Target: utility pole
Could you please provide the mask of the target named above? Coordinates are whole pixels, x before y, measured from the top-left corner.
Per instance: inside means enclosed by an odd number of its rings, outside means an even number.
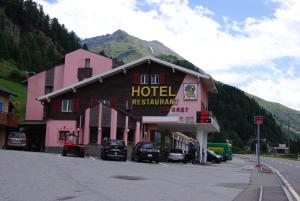
[[[256,167],[260,168],[261,167],[260,160],[260,125],[263,124],[263,116],[261,115],[257,115],[255,116],[254,117],[254,122],[257,126],[257,146],[256,151],[257,163]]]

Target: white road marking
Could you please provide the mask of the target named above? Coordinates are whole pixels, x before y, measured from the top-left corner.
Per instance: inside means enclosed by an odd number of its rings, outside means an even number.
[[[278,175],[285,186],[282,187],[286,195],[289,200],[289,201],[293,201],[292,197],[290,193],[291,192],[293,196],[296,200],[296,201],[300,201],[300,197],[294,189],[289,183],[281,174],[278,170],[272,167],[271,166],[264,163],[262,163],[271,169],[272,171]],[[285,187],[289,189],[288,190],[286,189],[285,188]]]
[[[260,186],[260,192],[259,197],[259,201],[262,201],[262,196],[263,188],[264,187]]]
[[[170,165],[168,165],[164,163],[160,163],[160,164],[168,167]]]
[[[90,156],[89,158],[93,160],[97,160],[95,158]]]

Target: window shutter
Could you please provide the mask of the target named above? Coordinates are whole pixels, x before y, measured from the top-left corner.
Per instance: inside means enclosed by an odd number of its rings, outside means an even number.
[[[133,84],[139,84],[140,82],[140,73],[134,73],[133,76],[133,80],[132,78]]]
[[[54,103],[53,104],[53,112],[54,112],[56,113],[61,112],[61,106],[62,102],[61,104],[61,99],[55,99]]]
[[[78,98],[77,99],[73,99],[73,106],[72,111],[75,112],[79,112],[80,108],[80,102]]]
[[[165,74],[164,73],[160,73],[160,83],[162,86],[165,82]]]
[[[90,106],[92,107],[98,104],[98,103],[97,99],[93,98],[90,100]]]
[[[110,107],[112,108],[116,108],[117,106],[117,99],[115,98],[110,98]]]

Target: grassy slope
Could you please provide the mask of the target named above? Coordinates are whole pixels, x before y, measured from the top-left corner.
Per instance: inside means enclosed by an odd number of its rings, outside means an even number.
[[[247,95],[255,99],[260,105],[261,106],[271,112],[278,123],[282,128],[282,131],[287,134],[289,134],[292,136],[296,136],[300,137],[300,111],[294,110],[287,107],[278,103],[271,102],[267,101],[255,96],[249,94]],[[288,119],[290,123],[290,127],[288,131],[288,128]]]
[[[0,78],[7,78],[5,79],[9,78],[12,72],[17,71],[17,72],[25,77],[26,77],[26,72],[24,71],[19,70],[17,66],[16,67],[16,63],[12,60],[4,60],[0,59]]]
[[[17,94],[18,96],[16,97],[12,96],[11,100],[12,102],[15,106],[15,113],[19,116],[20,120],[23,120],[25,116],[25,112],[26,94],[26,88],[24,85],[14,82],[0,78],[0,86],[1,86]]]

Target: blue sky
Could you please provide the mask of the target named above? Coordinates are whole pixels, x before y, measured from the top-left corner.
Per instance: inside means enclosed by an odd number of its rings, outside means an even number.
[[[56,17],[70,30],[74,30],[82,39],[112,33],[120,28],[130,34],[145,40],[158,40],[210,74],[217,80],[233,85],[249,93],[256,95],[269,101],[278,102],[292,108],[300,110],[300,4],[300,0],[185,0],[96,0],[74,1],[70,5],[69,0],[35,0],[43,6],[45,11],[49,13],[51,17]]]

